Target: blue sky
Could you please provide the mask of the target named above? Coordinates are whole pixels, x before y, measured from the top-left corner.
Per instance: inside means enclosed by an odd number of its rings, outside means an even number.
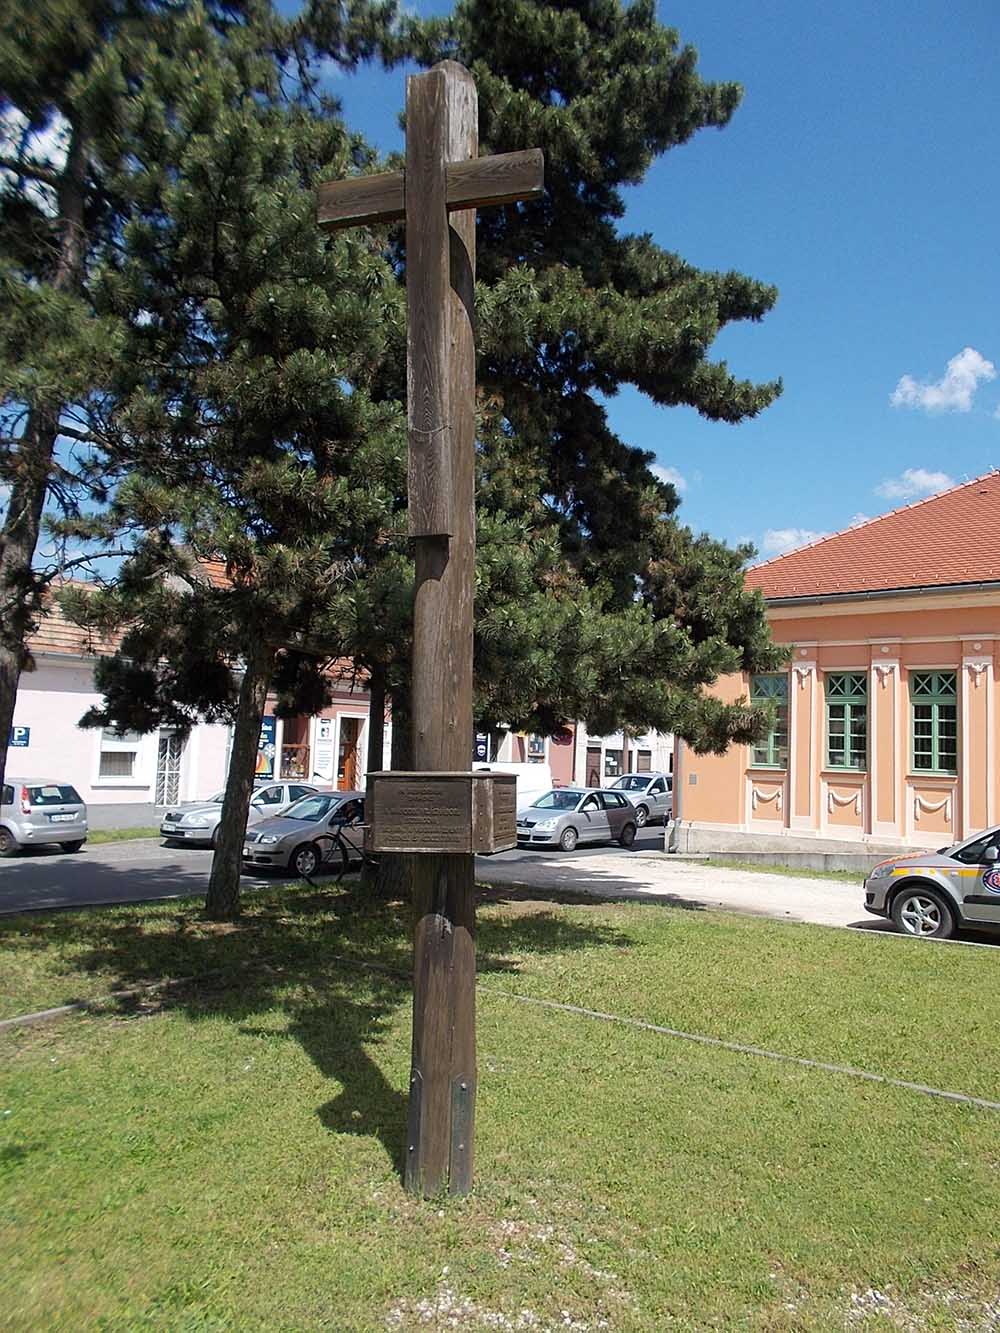
[[[764,555],[873,515],[1000,464],[1000,251],[998,247],[1000,91],[995,62],[1000,40],[1000,13],[995,0],[851,0],[825,5],[794,0],[669,0],[658,13],[699,51],[702,75],[744,84],[745,100],[727,130],[705,132],[659,159],[642,185],[629,191],[624,230],[651,232],[658,244],[705,268],[738,270],[779,286],[779,303],[762,324],[731,327],[716,341],[714,354],[742,378],[785,380],[784,396],[756,420],[735,427],[703,421],[690,409],[657,407],[628,389],[608,404],[613,425],[627,441],[655,452],[660,465],[683,478],[682,519],[729,541],[751,539]],[[348,121],[385,150],[402,146],[395,114],[403,103],[403,72],[365,72],[336,81]]]

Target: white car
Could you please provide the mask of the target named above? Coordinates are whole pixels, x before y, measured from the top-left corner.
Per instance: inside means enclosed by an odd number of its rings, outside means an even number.
[[[160,834],[169,846],[181,843],[217,845],[224,792],[218,792],[206,802],[189,804],[166,812],[161,820]],[[248,825],[267,817],[282,814],[289,806],[302,797],[316,793],[318,787],[298,782],[281,782],[267,784],[255,790],[250,802]]]

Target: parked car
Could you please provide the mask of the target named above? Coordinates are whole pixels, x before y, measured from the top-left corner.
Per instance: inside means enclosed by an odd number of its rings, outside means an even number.
[[[16,856],[25,846],[58,843],[66,852],[77,852],[83,845],[88,834],[87,809],[74,786],[57,781],[27,778],[5,782],[0,793],[0,857]]]
[[[864,881],[866,911],[892,920],[898,930],[919,938],[950,938],[959,927],[1000,926],[1000,827],[994,827],[960,843],[931,852],[889,859],[874,866]]]
[[[305,876],[311,876],[320,868],[322,848],[315,843],[317,835],[335,830],[338,825],[363,823],[364,814],[364,793],[356,791],[319,792],[299,800],[280,816],[264,819],[247,832],[243,849],[244,868],[281,868]]]
[[[672,790],[672,775],[661,773],[631,773],[622,776],[609,785],[609,790],[623,791],[636,808],[636,823],[640,829],[648,822],[659,820],[665,822],[671,818],[673,805]]]
[[[170,846],[180,842],[195,844],[217,844],[224,792],[218,792],[206,802],[188,804],[166,812],[161,820],[160,834]],[[319,791],[316,786],[296,782],[267,784],[254,791],[249,808],[248,823],[253,824],[266,817],[279,814],[301,798]]]
[[[623,793],[593,788],[566,788],[551,789],[516,814],[518,846],[557,847],[570,852],[580,843],[617,841],[624,847],[631,846],[635,838],[637,826],[636,811]]]

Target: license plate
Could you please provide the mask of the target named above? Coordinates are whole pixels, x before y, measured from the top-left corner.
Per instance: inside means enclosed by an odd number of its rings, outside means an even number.
[[[54,814],[49,817],[54,822],[71,822],[75,820],[76,816],[72,814],[62,814]]]

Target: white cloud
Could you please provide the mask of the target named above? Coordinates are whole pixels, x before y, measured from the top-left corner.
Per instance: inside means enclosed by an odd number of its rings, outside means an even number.
[[[885,479],[875,490],[876,494],[888,499],[910,499],[947,489],[955,485],[954,480],[949,474],[939,471],[932,471],[922,468],[909,468],[897,477]]]
[[[812,543],[830,535],[826,532],[816,531],[796,527],[781,529],[769,529],[765,531],[761,544],[763,552],[769,555],[778,555]]]
[[[870,521],[872,516],[860,511],[854,514],[851,518],[848,525],[850,527],[856,526]]]
[[[995,365],[973,348],[966,347],[948,362],[944,376],[938,382],[919,382],[909,375],[902,376],[889,400],[894,407],[910,407],[932,412],[952,411],[967,412],[971,410],[974,397],[980,383],[995,380],[997,373]]]
[[[673,485],[679,494],[686,492],[688,484],[687,479],[675,468],[658,464],[650,466],[650,470],[656,478],[662,482]]]

